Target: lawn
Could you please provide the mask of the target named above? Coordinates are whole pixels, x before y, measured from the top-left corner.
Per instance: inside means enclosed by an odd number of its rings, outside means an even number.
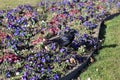
[[[0,9],[6,9],[8,7],[13,8],[19,5],[25,4],[29,4],[34,5],[42,0],[0,0]]]
[[[96,60],[96,62],[95,62],[88,67],[87,70],[80,75],[81,80],[88,80],[86,79],[91,80],[120,80],[120,57],[119,59],[120,55],[120,30],[119,32],[120,28],[120,16],[118,16],[116,17],[111,20],[105,22],[106,28],[105,40],[103,44],[102,43],[102,48],[98,53],[95,58]]]

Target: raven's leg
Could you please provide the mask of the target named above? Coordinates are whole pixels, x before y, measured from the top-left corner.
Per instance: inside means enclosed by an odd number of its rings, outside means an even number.
[[[56,46],[56,50],[54,51],[58,52],[60,49],[60,47],[57,43]]]

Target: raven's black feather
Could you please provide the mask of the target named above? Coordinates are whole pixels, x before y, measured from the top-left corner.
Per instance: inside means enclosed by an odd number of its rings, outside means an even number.
[[[73,41],[75,36],[76,30],[72,29],[71,29],[67,32],[63,34],[65,35],[61,35],[53,37],[45,42],[44,44],[46,45],[51,43],[54,42],[60,45],[61,46],[65,46],[65,47],[72,43],[72,41]]]

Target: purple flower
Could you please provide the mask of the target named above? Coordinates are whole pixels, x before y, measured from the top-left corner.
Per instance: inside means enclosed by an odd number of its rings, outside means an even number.
[[[40,57],[41,55],[42,54],[39,53],[35,54],[37,57]]]
[[[117,8],[120,8],[120,2],[117,3]]]
[[[89,37],[88,34],[83,34],[83,38],[88,38]]]
[[[7,45],[7,47],[11,46],[10,42],[8,40]]]
[[[22,75],[22,80],[27,80],[27,77],[23,76]]]
[[[78,8],[80,8],[84,6],[84,3],[83,2],[79,2],[78,4]]]
[[[79,20],[83,21],[85,19],[81,16],[79,16]]]
[[[112,0],[108,0],[108,2],[112,3],[114,1]]]
[[[52,43],[51,48],[53,50],[57,49],[56,48],[55,43]]]
[[[104,9],[101,13],[102,16],[105,16],[106,11]]]
[[[28,72],[24,72],[24,77],[28,76]]]
[[[29,69],[30,68],[28,64],[26,64],[25,67],[27,69]],[[26,72],[25,71],[25,73],[26,73]]]
[[[6,73],[6,77],[9,78],[11,77],[11,75],[9,71],[7,72]]]
[[[51,70],[50,67],[48,67],[47,70],[48,74]]]
[[[0,15],[2,15],[6,12],[4,10],[0,10]]]
[[[28,4],[26,5],[24,5],[24,9],[29,10],[27,11],[32,11],[32,7]]]
[[[63,0],[62,3],[63,5],[67,5],[69,2],[69,0]]]
[[[57,74],[56,74],[52,77],[54,77],[54,80],[58,80],[59,79],[59,75]]]
[[[82,24],[86,27],[86,28],[91,30],[92,29],[96,28],[98,26],[90,21],[89,22],[87,21]]]
[[[22,32],[21,31],[20,36],[25,36],[25,34],[26,33]]]
[[[45,59],[45,58],[42,58],[41,60],[44,64],[46,60]]]
[[[48,62],[49,62],[50,58],[50,56],[48,55],[46,56],[45,57]]]
[[[46,4],[45,3],[41,1],[38,5],[38,6],[42,7]]]
[[[71,47],[75,49],[76,51],[78,49],[79,45],[76,41],[73,41],[71,45]]]
[[[89,25],[88,21],[86,21],[82,24],[85,26],[89,26]]]
[[[17,48],[15,44],[11,46],[13,47],[12,48],[15,50],[17,50]]]
[[[91,24],[89,27],[89,29],[93,29],[97,27],[97,25],[95,24]]]
[[[86,9],[89,10],[93,8],[92,6],[87,6]]]
[[[72,22],[74,20],[72,16],[70,18],[70,22]]]
[[[41,71],[44,71],[46,69],[42,68],[41,67]]]
[[[20,34],[18,33],[20,33],[17,29],[14,34],[16,36]]]
[[[11,38],[8,34],[6,37],[7,39],[11,39]]]
[[[37,80],[34,78],[30,78],[30,80]]]
[[[61,48],[60,51],[62,54],[65,50],[65,48]]]

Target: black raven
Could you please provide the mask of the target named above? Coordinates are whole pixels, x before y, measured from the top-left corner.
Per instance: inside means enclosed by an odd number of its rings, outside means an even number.
[[[65,47],[71,44],[74,39],[75,35],[76,32],[77,34],[77,31],[73,29],[71,29],[67,32],[66,32],[62,35],[58,35],[49,39],[43,43],[45,44],[43,45],[47,45],[53,42],[57,43],[58,45],[62,47],[62,46],[66,46]]]

